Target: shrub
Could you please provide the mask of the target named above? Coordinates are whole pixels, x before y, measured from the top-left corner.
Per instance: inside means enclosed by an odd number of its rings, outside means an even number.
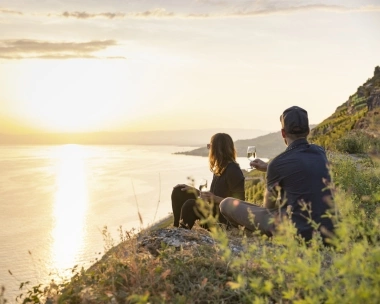
[[[347,155],[342,155],[330,154],[329,158],[331,162],[331,172],[334,183],[334,185],[343,191],[350,194],[353,201],[353,205],[355,206],[354,212],[359,212],[363,209],[368,216],[373,216],[376,205],[380,202],[378,194],[380,191],[380,173],[378,165],[371,158],[367,157],[360,158]]]
[[[366,150],[367,139],[363,134],[356,132],[352,132],[350,133],[349,133],[343,137],[337,140],[336,145],[335,147],[337,151],[344,153],[355,154],[361,154],[365,152]]]

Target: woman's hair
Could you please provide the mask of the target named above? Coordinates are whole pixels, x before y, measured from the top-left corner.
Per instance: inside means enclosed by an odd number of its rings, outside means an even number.
[[[209,163],[210,171],[217,175],[221,175],[226,167],[231,162],[236,162],[236,152],[234,144],[231,136],[225,133],[217,133],[211,137],[209,155]]]

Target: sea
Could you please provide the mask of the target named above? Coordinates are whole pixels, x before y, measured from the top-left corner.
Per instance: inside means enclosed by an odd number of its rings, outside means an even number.
[[[9,303],[16,303],[15,298],[26,290],[18,288],[24,283],[31,287],[40,283],[46,284],[53,280],[58,283],[67,280],[80,268],[86,269],[100,259],[110,245],[117,245],[126,231],[135,233],[157,222],[171,213],[171,190],[177,184],[192,184],[196,186],[203,178],[211,182],[212,174],[209,170],[207,157],[183,155],[174,153],[192,150],[197,147],[145,145],[121,145],[109,146],[71,145],[11,146],[0,146],[0,286],[5,287],[5,297]],[[249,164],[247,158],[239,156],[238,161],[243,169]]]

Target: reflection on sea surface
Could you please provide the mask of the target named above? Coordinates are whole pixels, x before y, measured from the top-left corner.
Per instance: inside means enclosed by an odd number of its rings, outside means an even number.
[[[77,255],[82,249],[84,245],[84,239],[86,214],[88,206],[88,198],[85,169],[84,164],[84,148],[77,145],[66,145],[59,147],[58,156],[58,163],[57,182],[53,212],[53,216],[55,220],[55,226],[52,232],[53,242],[52,250],[53,264],[58,273],[73,266]]]
[[[104,240],[101,229],[106,225],[116,244],[119,239],[119,226],[128,231],[140,227],[137,205],[146,226],[167,215],[171,210],[170,198],[173,185],[188,182],[188,176],[192,176],[196,181],[202,177],[211,178],[206,158],[171,154],[176,151],[188,151],[192,147],[150,146],[84,146],[80,145],[50,146],[0,146],[0,286],[5,284],[7,299],[14,299],[20,292],[19,287],[21,282],[31,281],[31,286],[48,283],[53,279],[60,283],[62,279],[70,279],[73,274],[71,270],[75,266],[87,268],[104,253]],[[15,275],[10,275],[8,269]]]

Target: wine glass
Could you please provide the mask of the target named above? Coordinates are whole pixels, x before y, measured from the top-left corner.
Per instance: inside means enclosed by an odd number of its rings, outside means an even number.
[[[208,179],[204,179],[204,178],[200,180],[199,187],[199,197],[201,197],[201,195],[202,189],[207,188],[208,183],[207,180]]]
[[[256,159],[257,157],[256,150],[256,146],[248,146],[247,151],[247,158],[248,158],[250,162]],[[256,169],[251,167],[251,168],[248,169],[248,171]]]

